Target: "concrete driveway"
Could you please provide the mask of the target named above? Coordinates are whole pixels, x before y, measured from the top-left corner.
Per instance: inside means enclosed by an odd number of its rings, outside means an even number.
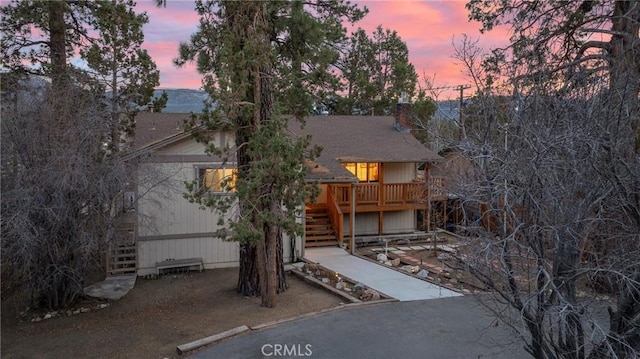
[[[528,358],[521,344],[503,324],[497,325],[472,296],[435,299],[389,303],[354,307],[333,311],[316,316],[286,323],[272,328],[255,331],[227,340],[193,354],[190,358],[296,358],[300,357],[321,358],[378,358],[383,359],[406,358],[511,358]]]

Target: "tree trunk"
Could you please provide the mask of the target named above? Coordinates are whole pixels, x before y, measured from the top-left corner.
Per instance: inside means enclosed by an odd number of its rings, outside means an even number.
[[[239,273],[237,286],[236,290],[238,294],[245,296],[255,296],[259,295],[259,289],[258,285],[259,281],[258,271],[256,265],[256,248],[255,244],[249,243],[244,243],[240,245]]]
[[[50,41],[49,45],[50,49],[52,86],[55,92],[62,88],[63,84],[63,77],[66,72],[66,25],[64,17],[67,5],[65,1],[57,0],[53,0],[48,3],[49,21]]]
[[[277,228],[277,249],[276,253],[277,267],[277,290],[276,290],[278,294],[284,292],[288,289],[288,285],[287,285],[284,267],[283,244],[282,232],[281,228]]]
[[[633,153],[640,153],[640,120],[638,114],[639,106],[638,95],[640,91],[640,53],[637,48],[640,41],[640,7],[632,1],[616,1],[614,7],[614,15],[612,19],[612,28],[613,34],[610,41],[611,68],[610,72],[611,110],[612,116],[625,118],[629,120],[630,133],[633,137],[632,152],[625,155],[631,157]]]

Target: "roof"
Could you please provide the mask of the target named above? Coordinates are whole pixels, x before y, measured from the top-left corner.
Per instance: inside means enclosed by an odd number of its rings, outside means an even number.
[[[132,149],[136,150],[153,144],[182,133],[184,133],[183,125],[185,120],[189,119],[190,114],[182,113],[161,113],[141,112],[136,115],[136,123],[135,134],[132,145]]]
[[[289,124],[290,131],[297,135],[312,134],[311,143],[324,148],[312,168],[309,178],[319,180],[353,180],[354,176],[339,163],[346,162],[394,162],[398,163],[407,162],[440,162],[443,158],[426,147],[411,134],[399,132],[394,126],[394,117],[390,116],[313,116],[306,119],[303,129],[297,122],[293,121]],[[313,168],[320,169],[315,172]]]
[[[321,146],[322,150],[320,157],[306,165],[311,170],[307,179],[322,181],[350,182],[357,181],[355,177],[340,164],[344,162],[379,162],[414,163],[443,161],[442,157],[427,148],[409,133],[399,132],[394,126],[394,116],[312,116],[306,118],[303,126],[295,120],[290,120],[288,126],[292,136],[311,135],[311,144]],[[141,112],[136,118],[136,134],[132,148],[136,151],[151,151],[190,136],[182,130],[183,121],[189,118],[189,114],[161,113]]]

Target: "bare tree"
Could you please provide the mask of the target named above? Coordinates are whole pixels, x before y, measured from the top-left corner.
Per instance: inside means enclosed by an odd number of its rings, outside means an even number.
[[[631,72],[633,67],[620,58],[613,58],[611,67],[598,67],[599,62],[578,61],[575,66],[539,59],[535,66],[516,55],[511,62],[499,56],[484,59],[485,75],[471,70],[471,58],[464,62],[476,76],[494,75],[495,82],[479,77],[477,94],[464,109],[467,138],[457,146],[475,166],[474,177],[467,177],[458,190],[467,212],[465,230],[470,235],[465,248],[457,257],[459,267],[465,269],[491,289],[493,295],[483,302],[505,323],[511,326],[522,339],[528,352],[535,358],[637,358],[640,350],[640,156],[636,146],[638,115],[637,73],[626,77],[626,85],[619,76],[609,76],[609,72],[622,67]],[[468,56],[475,51],[462,51],[460,56]],[[500,82],[496,70],[507,79]]]
[[[29,293],[31,307],[61,308],[75,300],[82,292],[89,269],[102,263],[108,233],[115,223],[123,192],[126,188],[127,165],[107,154],[104,143],[108,130],[109,119],[99,92],[94,92],[80,86],[68,85],[64,92],[53,91],[45,81],[35,86],[32,81],[15,81],[16,87],[3,89],[2,128],[2,250],[3,265],[2,280],[17,284]],[[54,123],[48,120],[54,108],[66,119]]]

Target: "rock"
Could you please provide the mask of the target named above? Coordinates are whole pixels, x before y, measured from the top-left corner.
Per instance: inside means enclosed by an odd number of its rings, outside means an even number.
[[[336,284],[336,289],[340,290],[344,289],[345,286],[343,281],[338,281]]]
[[[392,266],[397,267],[400,265],[400,258],[396,258],[391,261]]]
[[[367,289],[360,295],[360,299],[364,301],[380,300],[380,294],[376,291],[372,289]]]
[[[449,282],[452,284],[457,284],[458,282],[459,281],[455,278],[451,278],[450,280],[449,278]]]
[[[75,310],[71,313],[75,315],[80,314],[80,310],[78,309],[79,310]]]
[[[90,312],[90,309],[88,308],[83,307],[79,309],[80,313],[85,313]]]
[[[34,317],[36,318],[32,318],[31,321],[32,322],[38,322],[42,321],[42,318],[38,317]]]
[[[103,309],[108,307],[110,305],[107,303],[103,303],[98,305],[98,309]]]
[[[327,284],[331,283],[330,282],[329,278],[325,277],[324,277],[321,279],[322,283]]]
[[[347,292],[351,292],[352,290],[352,288],[346,285],[345,285],[343,289],[343,290]]]
[[[421,269],[421,267],[417,265],[411,267],[411,273],[416,273],[420,271]]]
[[[318,264],[309,263],[305,263],[303,267],[303,271],[310,272],[315,272],[317,269],[318,271]]]
[[[67,310],[65,314],[68,316],[70,316],[74,313],[70,310]]]
[[[409,273],[414,273],[413,270],[413,266],[407,265],[405,265],[399,268]]]
[[[51,313],[48,313],[42,318],[46,320],[47,319],[51,319],[52,317]]]
[[[462,289],[462,292],[465,294],[471,294],[471,291],[468,289]]]
[[[366,286],[364,284],[360,283],[356,283],[353,288],[353,291],[357,293],[366,289]]]
[[[388,261],[388,259],[386,255],[381,253],[378,253],[376,259],[380,262],[384,262]]]
[[[428,271],[427,271],[424,269],[423,269],[418,272],[417,273],[416,275],[421,278],[428,278]]]
[[[389,266],[393,266],[392,265],[391,261],[386,261],[382,264]]]
[[[446,261],[452,258],[451,257],[449,254],[445,253],[442,253],[438,255],[437,258],[439,261]]]

